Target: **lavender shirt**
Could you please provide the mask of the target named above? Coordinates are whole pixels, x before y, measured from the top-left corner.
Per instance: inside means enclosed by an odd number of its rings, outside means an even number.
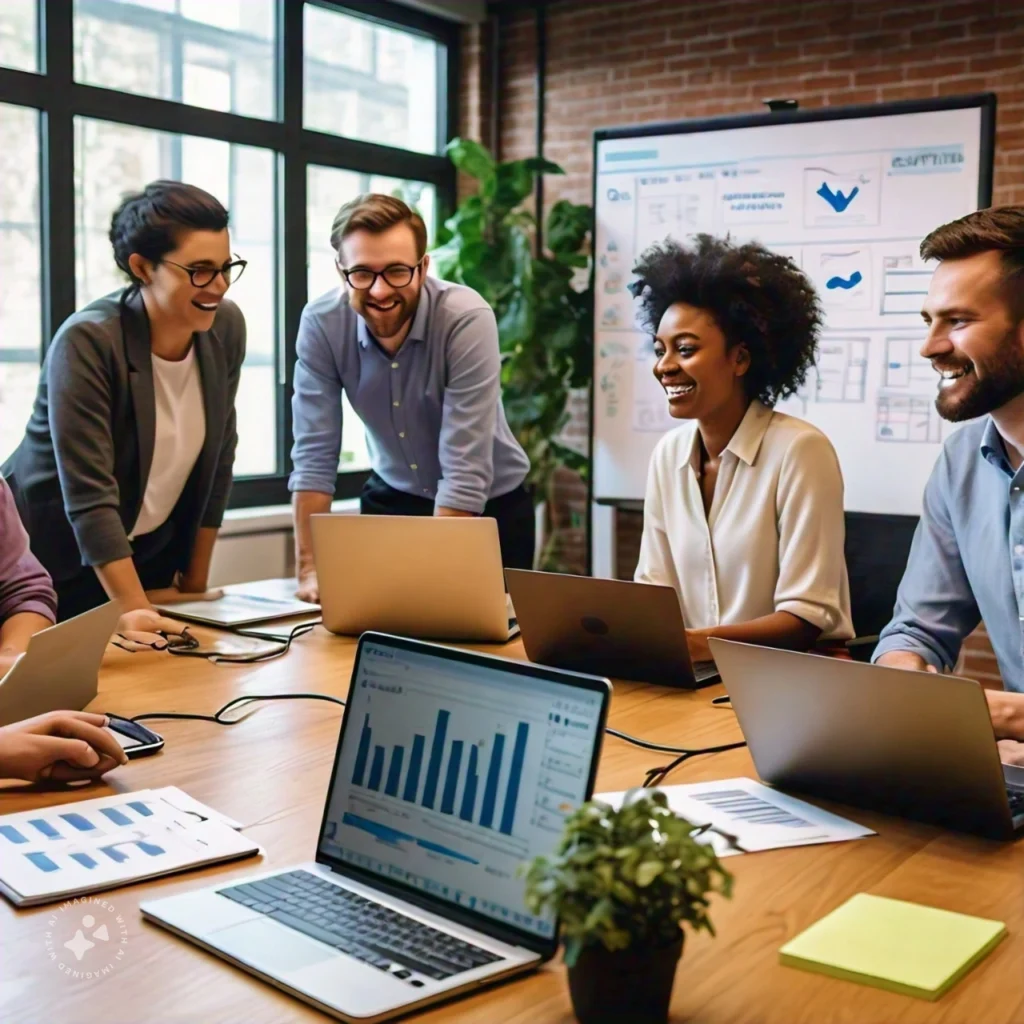
[[[50,576],[29,549],[29,539],[21,521],[11,492],[6,482],[0,476],[0,625],[16,613],[33,612],[55,622],[57,600]]]

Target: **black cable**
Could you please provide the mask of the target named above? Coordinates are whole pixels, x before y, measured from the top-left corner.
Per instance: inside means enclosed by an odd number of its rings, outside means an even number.
[[[322,620],[296,625],[283,641],[279,636],[252,631],[243,633],[239,630],[228,630],[232,635],[281,644],[279,649],[261,653],[218,654],[202,648],[201,644],[192,643],[179,645],[169,644],[166,650],[172,655],[203,658],[217,664],[251,664],[275,659],[288,653],[292,642],[299,637],[311,631],[315,626],[320,624]]]
[[[225,726],[239,724],[245,718],[229,719],[222,717],[233,708],[254,702],[300,699],[322,700],[345,706],[345,700],[327,694],[309,693],[296,693],[294,694],[267,694],[245,695],[234,698],[212,715],[172,712],[158,712],[141,714],[133,717],[129,721],[136,722],[151,720],[185,720],[206,721]]]
[[[641,748],[672,754],[684,754],[691,753],[693,748],[686,748],[660,744],[644,740],[611,727],[606,727],[606,731],[609,735]]]
[[[697,748],[684,751],[675,759],[667,765],[648,770],[643,784],[643,788],[653,788],[662,783],[669,773],[689,759],[696,756],[717,753],[747,746],[745,740],[733,743],[703,748]]]

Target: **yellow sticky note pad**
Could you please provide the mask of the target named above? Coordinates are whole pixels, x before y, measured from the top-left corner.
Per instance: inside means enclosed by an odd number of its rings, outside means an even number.
[[[780,963],[933,1001],[950,988],[999,943],[1007,931],[1003,923],[898,900],[860,893],[856,895],[780,948]]]

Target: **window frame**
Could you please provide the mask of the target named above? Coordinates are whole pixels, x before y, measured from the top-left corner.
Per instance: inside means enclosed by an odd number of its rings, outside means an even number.
[[[438,222],[456,206],[456,172],[442,150],[457,126],[459,29],[456,23],[386,0],[277,0],[276,79],[274,84],[278,117],[273,120],[192,106],[184,103],[75,82],[72,0],[37,0],[38,72],[0,68],[0,102],[35,109],[39,116],[40,223],[42,330],[39,349],[41,361],[58,326],[76,310],[75,270],[74,118],[84,117],[271,150],[275,154],[276,314],[276,475],[236,478],[229,507],[238,508],[288,503],[292,436],[291,404],[298,324],[307,298],[307,168],[315,165],[426,182],[436,189]],[[437,154],[427,154],[310,130],[303,127],[304,50],[304,8],[308,4],[422,35],[438,43],[437,73],[438,93]],[[335,498],[356,497],[369,473],[354,470],[338,472]]]

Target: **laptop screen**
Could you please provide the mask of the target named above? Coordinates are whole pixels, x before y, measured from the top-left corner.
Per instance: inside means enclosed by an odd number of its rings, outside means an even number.
[[[320,855],[343,861],[544,938],[554,936],[554,917],[531,915],[524,904],[524,882],[516,870],[535,855],[553,853],[567,816],[585,800],[602,718],[603,692],[506,669],[364,639],[349,699],[341,749],[337,758],[320,847]]]

